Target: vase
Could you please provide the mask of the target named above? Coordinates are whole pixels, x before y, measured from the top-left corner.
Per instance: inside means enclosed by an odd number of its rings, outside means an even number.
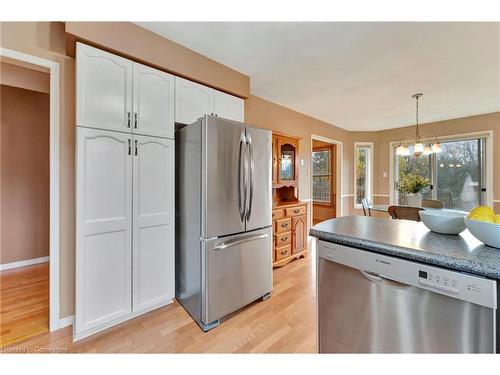
[[[407,205],[411,207],[421,207],[422,202],[422,198],[420,194],[418,193],[414,193],[416,194],[407,194],[406,197]]]

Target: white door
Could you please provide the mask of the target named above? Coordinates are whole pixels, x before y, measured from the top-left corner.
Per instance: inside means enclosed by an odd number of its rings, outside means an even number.
[[[158,70],[134,62],[133,69],[133,133],[139,134],[170,138],[174,138],[174,76]]]
[[[240,98],[215,90],[214,91],[214,113],[219,117],[236,121],[240,122],[244,122],[244,100]]]
[[[174,196],[174,141],[170,140],[143,136],[134,136],[133,208],[133,308],[134,312],[147,310],[168,303],[175,296],[174,252]]]
[[[128,60],[77,42],[76,63],[77,126],[80,126],[110,130],[129,132],[131,127],[132,117],[132,62]]]
[[[131,270],[132,174],[131,135],[94,129],[77,128],[76,209],[76,297],[75,338],[80,338],[104,328],[115,320],[131,313]]]
[[[210,88],[181,78],[177,77],[175,79],[175,121],[184,124],[190,124],[194,122],[199,118],[207,114],[213,114],[214,102],[214,90]]]

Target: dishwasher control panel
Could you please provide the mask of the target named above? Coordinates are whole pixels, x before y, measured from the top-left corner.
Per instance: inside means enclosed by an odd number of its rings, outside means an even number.
[[[417,287],[458,299],[495,309],[497,308],[497,281],[479,276],[429,265],[395,257],[323,241],[319,241],[319,257],[357,269],[365,275],[368,275],[371,281],[381,283],[385,280],[391,280],[411,286]]]

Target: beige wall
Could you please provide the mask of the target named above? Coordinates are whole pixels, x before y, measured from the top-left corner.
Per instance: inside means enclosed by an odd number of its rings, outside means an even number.
[[[50,80],[49,74],[39,71],[16,65],[2,61],[0,61],[0,84],[10,86],[17,87],[49,94],[50,88]]]
[[[0,181],[1,187],[1,219],[0,264],[49,256],[49,94],[27,90],[10,86],[0,85],[0,103],[0,153],[1,175]]]
[[[374,177],[374,194],[381,195],[389,195],[390,191],[390,152],[389,147],[390,143],[415,134],[415,126],[407,126],[400,128],[376,132],[357,132],[353,133],[354,141],[370,141],[375,142]],[[436,136],[450,136],[454,135],[493,130],[493,165],[500,166],[500,112],[492,113],[424,124],[421,127],[421,132],[427,134],[432,134]],[[500,201],[500,169],[498,167],[494,169],[493,184],[493,200]],[[389,203],[389,197],[375,197],[374,198],[375,203]],[[495,210],[500,213],[500,203],[495,201]],[[384,172],[388,174],[384,178]]]

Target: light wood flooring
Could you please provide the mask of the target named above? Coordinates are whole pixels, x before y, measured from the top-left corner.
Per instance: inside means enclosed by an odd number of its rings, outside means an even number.
[[[67,327],[53,333],[43,333],[3,350],[24,352],[31,348],[45,348],[40,351],[75,352],[108,353],[174,353],[178,352],[191,353],[225,353],[229,352],[246,353],[309,353],[316,352],[315,271],[314,252],[310,252],[308,257],[296,260],[283,267],[273,270],[274,286],[272,297],[265,301],[258,301],[224,319],[218,327],[206,333],[201,330],[179,303],[174,303],[75,343],[72,343],[72,327]]]
[[[49,320],[49,263],[41,264],[3,271],[0,272],[0,347],[37,335],[43,332],[48,332]]]

